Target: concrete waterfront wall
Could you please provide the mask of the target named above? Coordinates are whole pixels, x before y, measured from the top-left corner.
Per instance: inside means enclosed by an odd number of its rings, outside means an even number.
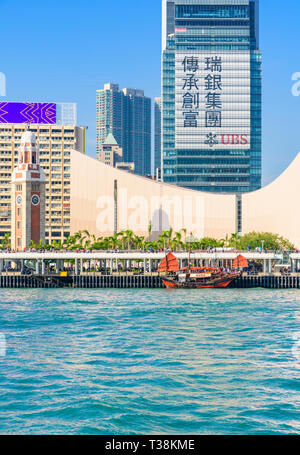
[[[156,275],[139,275],[135,276],[129,275],[93,275],[75,276],[64,278],[59,278],[55,277],[49,280],[42,276],[0,275],[0,288],[58,288],[63,287],[68,288],[101,289],[112,288],[117,289],[154,288],[165,288],[160,277]],[[300,275],[283,276],[267,275],[261,275],[259,276],[244,276],[232,283],[230,287],[240,289],[258,288],[273,289],[300,289]],[[166,292],[176,292],[176,290],[166,290]],[[226,290],[220,290],[220,292],[226,292]],[[196,290],[191,291],[196,293]]]

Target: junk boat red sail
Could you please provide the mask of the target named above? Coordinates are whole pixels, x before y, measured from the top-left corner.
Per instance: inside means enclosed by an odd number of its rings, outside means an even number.
[[[225,288],[229,286],[229,284],[241,276],[241,272],[225,272],[222,268],[204,267],[186,267],[179,270],[179,264],[177,259],[171,251],[162,261],[158,269],[158,273],[163,273],[162,278],[163,282],[167,288],[186,288],[190,289],[209,288]]]

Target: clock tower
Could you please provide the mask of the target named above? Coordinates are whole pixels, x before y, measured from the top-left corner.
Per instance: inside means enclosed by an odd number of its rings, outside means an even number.
[[[31,240],[38,244],[40,240],[45,241],[45,175],[43,170],[40,166],[39,157],[39,151],[36,142],[36,136],[30,131],[26,131],[22,136],[18,157],[18,165],[14,170],[12,176],[11,209],[12,215],[11,238],[11,248],[16,251],[21,251],[29,247]]]

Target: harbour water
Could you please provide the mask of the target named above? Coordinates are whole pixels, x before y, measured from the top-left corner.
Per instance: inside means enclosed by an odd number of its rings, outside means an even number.
[[[0,352],[0,434],[300,434],[300,386],[300,291],[251,289],[206,290],[124,289],[2,289],[0,305],[0,338],[6,341],[6,348]]]

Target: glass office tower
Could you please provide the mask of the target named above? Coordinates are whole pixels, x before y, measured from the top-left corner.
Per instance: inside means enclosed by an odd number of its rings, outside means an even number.
[[[97,131],[96,148],[98,160],[100,158],[102,147],[109,133],[112,133],[118,144],[123,150],[123,161],[127,163],[134,163],[135,173],[142,175],[147,175],[151,174],[151,99],[144,96],[144,91],[129,88],[119,89],[119,85],[109,83],[104,85],[104,89],[97,91]]]
[[[261,53],[259,49],[258,12],[258,0],[163,0],[162,74],[162,177],[164,182],[198,190],[228,193],[241,193],[255,190],[261,187]]]

